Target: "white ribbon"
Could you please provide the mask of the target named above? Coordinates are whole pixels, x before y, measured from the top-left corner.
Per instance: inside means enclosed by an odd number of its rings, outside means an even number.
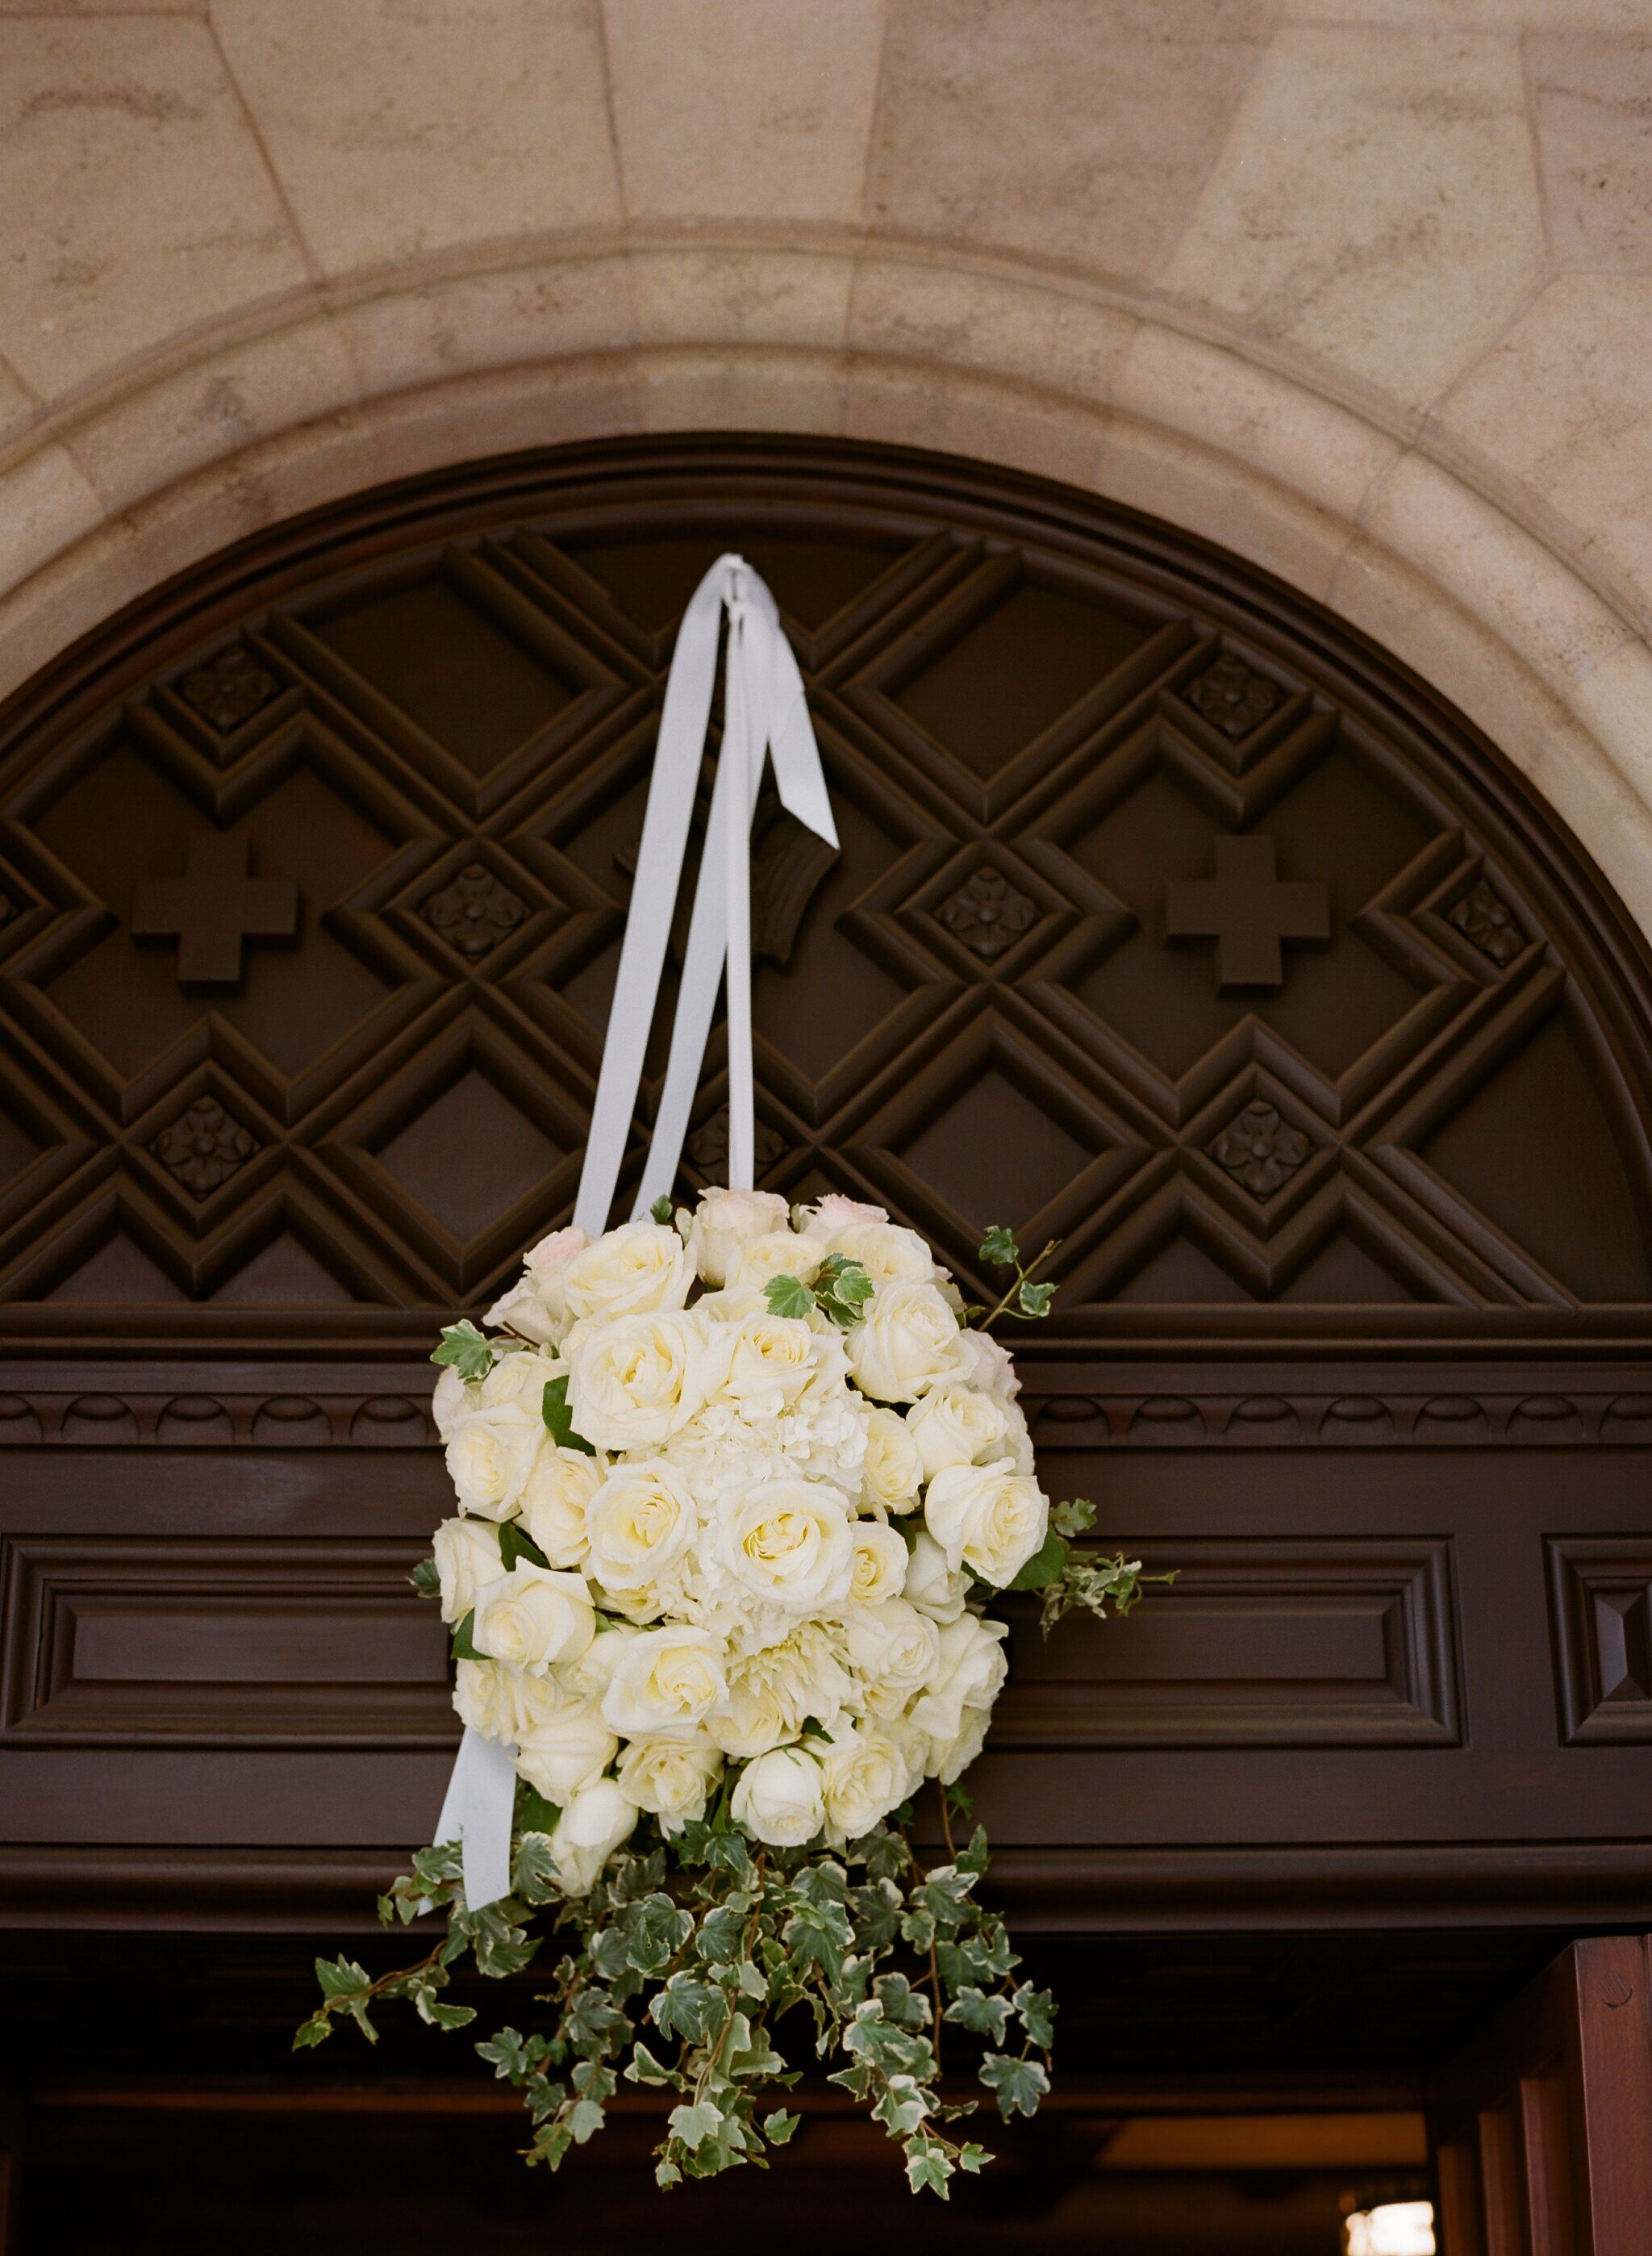
[[[607,1228],[640,1086],[680,883],[706,737],[724,612],[728,617],[724,726],[660,1103],[632,1218],[645,1213],[675,1181],[720,988],[727,973],[729,1186],[751,1188],[755,1169],[749,924],[749,836],[766,760],[772,762],[782,805],[833,849],[839,843],[800,674],[770,589],[748,563],[732,553],[718,559],[691,597],[673,651],[603,1058],[573,1219],[594,1236]],[[475,1910],[508,1893],[516,1752],[465,1729],[435,1839],[461,1842],[465,1900]]]

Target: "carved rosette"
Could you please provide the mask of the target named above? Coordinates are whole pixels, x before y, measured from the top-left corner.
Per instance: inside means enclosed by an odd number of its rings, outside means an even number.
[[[262,1147],[257,1138],[228,1114],[216,1099],[205,1096],[195,1100],[179,1118],[154,1139],[150,1148],[169,1173],[198,1199],[204,1199],[221,1185]]]
[[[483,864],[475,862],[462,868],[451,882],[426,899],[420,913],[433,931],[470,962],[479,961],[518,927],[528,913],[524,901]]]
[[[1211,1157],[1255,1198],[1264,1202],[1272,1196],[1295,1174],[1309,1156],[1312,1147],[1309,1137],[1283,1120],[1273,1105],[1259,1101],[1249,1103],[1207,1147]]]
[[[1037,905],[992,865],[982,865],[934,912],[938,921],[983,962],[993,962],[1037,923],[1040,913]]]

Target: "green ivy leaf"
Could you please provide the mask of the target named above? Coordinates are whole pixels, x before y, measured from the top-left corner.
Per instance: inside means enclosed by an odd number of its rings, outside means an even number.
[[[416,2002],[421,2018],[428,2024],[444,2029],[454,2029],[467,2025],[476,2018],[476,2009],[467,2006],[445,2003],[435,1999],[426,1991],[422,1990],[417,1994]]]
[[[1052,1508],[1051,1517],[1052,1525],[1065,1537],[1073,1538],[1093,1531],[1096,1521],[1098,1507],[1087,1498],[1075,1498],[1057,1503]]]
[[[1023,1280],[1019,1287],[1018,1304],[1022,1313],[1030,1318],[1044,1318],[1050,1314],[1056,1289],[1054,1282],[1034,1283]]]
[[[297,2050],[319,2045],[332,2034],[332,2021],[327,2014],[321,2013],[308,2020],[298,2029],[292,2041],[292,2050]]]
[[[1063,1536],[1051,1526],[1039,1550],[1021,1568],[1008,1587],[1013,1590],[1035,1590],[1043,1589],[1058,1580],[1065,1569],[1068,1555],[1068,1547]]]
[[[1039,2063],[1000,2052],[987,2055],[978,2068],[978,2080],[995,2093],[1003,2119],[1009,2122],[1016,2111],[1030,2118],[1036,2113],[1040,2099],[1049,2090],[1049,2077]]]
[[[784,1318],[805,1318],[816,1305],[815,1294],[798,1277],[782,1274],[770,1278],[764,1287],[764,1300],[770,1313]]]
[[[650,1209],[650,1218],[659,1226],[670,1225],[672,1216],[672,1202],[669,1194],[662,1194],[652,1203]]]
[[[778,2147],[787,2144],[798,2126],[802,2117],[798,2113],[777,2109],[765,2119],[763,2127],[765,2134],[770,2144]]]
[[[454,1627],[450,1646],[451,1658],[475,1660],[486,1660],[489,1656],[482,1653],[474,1643],[475,1609],[473,1607]]]
[[[1048,2051],[1053,2041],[1053,2018],[1057,2009],[1051,1992],[1034,1988],[1030,1984],[1023,1984],[1014,1992],[1012,2002],[1032,2042]]]
[[[499,1523],[497,1530],[501,1558],[505,1573],[510,1573],[522,1558],[548,1569],[550,1562],[519,1519],[514,1519]]]
[[[1019,1246],[1012,1231],[1003,1225],[991,1225],[986,1231],[978,1252],[978,1258],[993,1265],[1005,1267],[1019,1265],[1021,1257]]]
[[[947,2181],[953,2173],[953,2165],[946,2149],[931,2140],[912,2140],[906,2146],[906,2172],[909,2186],[912,2191],[932,2190],[945,2201],[949,2198]]]
[[[947,2008],[945,2019],[960,2025],[974,2034],[989,2037],[995,2046],[1002,2044],[1012,2010],[1010,2000],[1001,1996],[988,1996],[978,1987],[971,1985],[961,1988]]]
[[[706,2140],[716,2137],[724,2119],[721,2110],[707,2100],[691,2104],[680,2105],[671,2111],[668,2119],[671,2133],[691,2149],[696,2149]]]
[[[433,1555],[421,1561],[406,1579],[418,1595],[425,1598],[439,1597],[440,1593],[440,1577]]]
[[[545,1384],[542,1394],[542,1420],[557,1447],[568,1448],[590,1456],[595,1454],[593,1445],[574,1430],[567,1404],[569,1374],[564,1373]]]
[[[453,1367],[467,1383],[476,1383],[487,1377],[496,1357],[495,1345],[482,1334],[469,1319],[442,1329],[439,1344],[429,1358],[434,1365]]]

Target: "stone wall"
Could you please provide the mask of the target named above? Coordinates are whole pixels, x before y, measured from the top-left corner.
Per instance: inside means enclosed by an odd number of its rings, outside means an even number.
[[[1444,688],[1536,779],[1652,930],[1652,0],[0,0],[0,687],[18,682],[111,609],[245,531],[376,480],[514,447],[638,430],[758,427],[917,443],[1042,472],[1139,505],[1232,546],[1331,604]]]

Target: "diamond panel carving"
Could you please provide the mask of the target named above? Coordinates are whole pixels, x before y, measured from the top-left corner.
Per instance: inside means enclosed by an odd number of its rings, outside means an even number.
[[[206,1096],[194,1100],[179,1117],[155,1139],[151,1147],[168,1172],[198,1198],[204,1198],[221,1185],[262,1147],[257,1137],[230,1116],[215,1098]]]

